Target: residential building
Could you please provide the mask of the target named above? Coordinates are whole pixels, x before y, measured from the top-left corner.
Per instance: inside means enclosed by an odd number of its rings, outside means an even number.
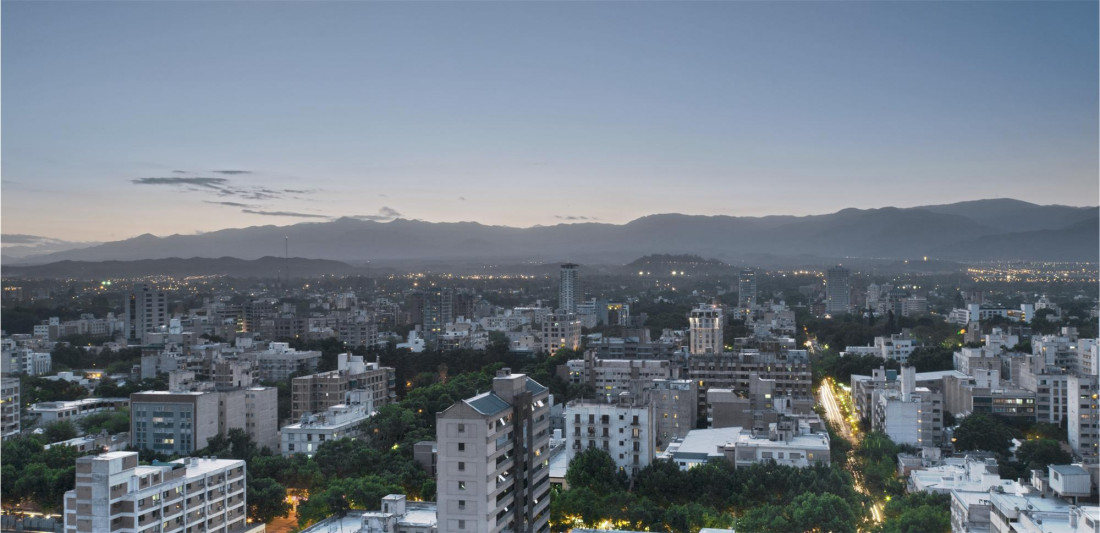
[[[65,493],[64,502],[65,533],[117,532],[122,533],[180,533],[201,531],[212,533],[233,533],[247,530],[246,464],[242,460],[186,458],[168,463],[155,463],[151,466],[140,466],[137,452],[110,452],[95,456],[79,457],[76,462],[76,488]]]
[[[380,511],[365,511],[362,516],[362,526],[357,533],[434,533],[438,531],[437,522],[437,507],[435,502],[408,502],[406,496],[402,494],[391,494],[382,498]]]
[[[895,443],[912,445],[918,447],[943,445],[943,395],[926,387],[917,387],[916,382],[916,373],[914,367],[901,367],[900,388],[878,390],[873,393],[873,409],[871,420],[873,429],[884,433]]]
[[[287,381],[292,374],[299,372],[312,373],[316,371],[321,359],[321,351],[300,351],[290,348],[288,343],[278,342],[272,342],[266,351],[248,354],[255,358],[258,368],[258,377],[260,381]]]
[[[690,351],[691,355],[721,354],[724,349],[724,324],[725,320],[721,307],[717,305],[702,305],[691,311],[689,319],[690,329]]]
[[[347,392],[354,390],[369,390],[372,403],[375,409],[392,402],[395,397],[395,370],[391,367],[382,367],[378,361],[365,362],[363,356],[356,356],[349,353],[342,353],[337,356],[338,370],[297,377],[292,380],[292,404],[291,419],[296,421],[308,413],[321,413],[329,407],[343,402]]]
[[[523,374],[513,374],[506,367],[494,378],[492,390],[458,402],[437,415],[437,497],[439,530],[451,532],[497,533],[503,531],[540,533],[549,531],[549,390]]]
[[[91,414],[130,408],[130,398],[86,398],[81,400],[42,402],[38,402],[30,407],[29,412],[38,417],[37,425],[44,426],[61,421],[70,421],[75,422]]]
[[[635,393],[646,387],[655,379],[669,379],[678,378],[680,367],[669,360],[625,359],[611,359],[597,358],[594,350],[587,350],[584,359],[584,381],[599,395],[613,397],[624,391]]]
[[[574,314],[549,314],[542,322],[542,332],[541,347],[543,352],[553,354],[563,348],[571,350],[576,350],[580,348],[581,338],[581,323]]]
[[[750,269],[744,269],[739,273],[738,292],[738,308],[741,310],[751,310],[757,303],[757,291],[756,274],[754,270]]]
[[[983,412],[1021,421],[1034,422],[1036,418],[1036,402],[1035,393],[1011,386],[1000,381],[1000,370],[982,370],[963,377],[951,374],[945,375],[943,379],[944,408],[957,416],[965,416],[973,412]]]
[[[730,389],[736,392],[749,392],[753,374],[762,379],[774,380],[774,394],[791,398],[795,402],[804,399],[813,399],[811,387],[812,377],[808,353],[804,350],[778,349],[771,351],[762,351],[758,349],[744,349],[737,352],[692,356],[688,361],[687,378],[698,384],[700,412],[706,412],[706,391],[712,388]]]
[[[304,414],[299,422],[284,426],[280,429],[281,439],[280,451],[284,455],[303,454],[312,457],[320,446],[326,442],[346,437],[358,437],[361,425],[375,413],[369,392],[359,390],[348,392],[344,402],[327,408],[324,412],[316,414]]]
[[[3,377],[0,381],[0,417],[0,434],[3,440],[19,435],[21,430],[21,381],[17,378]]]
[[[1076,456],[1088,463],[1097,463],[1100,459],[1100,409],[1098,409],[1100,393],[1100,383],[1095,375],[1070,375],[1067,379],[1067,392],[1068,400],[1066,421],[1067,425],[1068,441]]]
[[[578,265],[570,263],[561,264],[560,272],[559,289],[559,298],[558,313],[573,314],[577,313],[576,302],[576,282]]]
[[[622,397],[606,401],[574,400],[566,404],[564,414],[566,425],[565,441],[569,444],[567,453],[570,460],[587,448],[597,448],[606,451],[619,469],[632,477],[651,463],[655,455],[656,413],[654,404],[634,403],[635,397],[625,392]]]
[[[777,422],[773,422],[762,428],[748,429],[737,427],[692,430],[682,441],[674,442],[659,458],[673,460],[683,471],[719,458],[726,460],[738,468],[757,463],[773,461],[784,466],[808,467],[818,463],[828,465],[830,461],[830,446],[828,432],[824,429],[813,430],[808,422],[782,416]]]
[[[125,300],[124,322],[127,338],[131,343],[146,344],[146,334],[157,333],[168,326],[167,296],[166,292],[159,290],[152,286],[144,284],[136,284]]]
[[[680,379],[653,379],[643,393],[646,402],[653,406],[656,420],[656,428],[655,450],[662,451],[675,440],[684,438],[688,432],[695,428],[698,417],[698,389],[695,381]]]
[[[186,455],[206,447],[209,439],[219,435],[220,426],[220,395],[215,392],[193,392],[148,391],[132,394],[130,398],[131,410],[131,436],[133,449],[147,449],[168,455],[175,454]]]
[[[850,270],[839,265],[827,270],[825,283],[826,301],[825,312],[832,315],[848,313],[850,308]]]

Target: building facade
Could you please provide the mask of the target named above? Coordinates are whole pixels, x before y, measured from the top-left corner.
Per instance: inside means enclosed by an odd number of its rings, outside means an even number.
[[[703,305],[691,311],[689,319],[690,331],[690,351],[691,355],[722,354],[724,347],[724,318],[722,308],[716,305]]]
[[[825,311],[829,314],[841,314],[848,313],[850,308],[850,272],[848,269],[838,265],[838,266],[828,269],[826,273],[826,304]]]
[[[549,390],[523,374],[512,374],[506,367],[494,378],[492,390],[458,402],[437,415],[437,488],[438,526],[441,531],[491,533],[504,531],[541,533],[549,531]]]
[[[76,488],[64,494],[64,533],[183,533],[190,532],[229,533],[246,530],[247,521],[246,464],[241,460],[187,458],[151,466],[139,466],[137,452],[111,452],[100,455],[79,457],[76,462]]]
[[[598,448],[607,452],[620,470],[632,477],[651,463],[655,455],[656,413],[653,404],[633,404],[629,395],[626,402],[616,402],[573,400],[565,406],[564,414],[566,426],[565,440],[569,445],[567,454],[570,459],[588,448]]]
[[[563,313],[572,314],[577,312],[576,301],[576,287],[577,271],[578,265],[570,263],[561,264],[559,286],[559,301],[558,312]]]

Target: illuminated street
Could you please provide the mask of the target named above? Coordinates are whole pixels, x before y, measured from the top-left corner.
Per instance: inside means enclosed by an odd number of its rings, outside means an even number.
[[[850,409],[841,409],[841,401],[850,406],[850,396],[845,394],[839,402],[834,389],[836,386],[830,378],[826,378],[820,388],[819,394],[820,402],[825,411],[826,419],[831,422],[841,436],[851,442],[854,448],[858,446],[860,437],[858,431],[855,427],[856,421],[844,415]],[[857,464],[853,455],[849,455],[846,466],[853,476],[854,486],[858,491],[871,497],[873,504],[871,508],[872,517],[875,523],[881,523],[883,519],[883,502],[870,493],[864,488]]]

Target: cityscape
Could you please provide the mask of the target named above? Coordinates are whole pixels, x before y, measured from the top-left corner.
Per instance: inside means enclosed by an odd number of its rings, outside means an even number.
[[[3,48],[0,274],[0,531],[55,533],[625,533],[641,532],[1100,533],[1100,11],[1096,2],[6,2],[0,4]]]

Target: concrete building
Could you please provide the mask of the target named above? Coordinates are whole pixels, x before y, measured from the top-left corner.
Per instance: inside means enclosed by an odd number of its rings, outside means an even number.
[[[950,374],[943,376],[944,408],[957,416],[965,416],[973,412],[981,412],[1034,423],[1036,416],[1036,402],[1035,393],[1011,386],[1011,384],[1000,382],[1000,370],[984,370],[974,372],[969,376],[960,377]]]
[[[127,338],[131,343],[145,344],[147,334],[160,332],[168,326],[167,293],[149,285],[141,284],[136,284],[125,300],[124,321]]]
[[[672,441],[686,437],[687,433],[696,427],[698,416],[698,391],[696,382],[682,379],[653,379],[648,387],[643,390],[644,401],[653,406],[656,420],[656,430],[655,449],[662,452]]]
[[[38,417],[38,425],[43,426],[62,421],[70,421],[75,422],[91,414],[130,408],[130,398],[86,398],[80,400],[66,401],[38,402],[30,407],[29,412]]]
[[[163,453],[185,455],[206,447],[209,439],[219,434],[226,435],[230,429],[242,429],[259,446],[278,450],[277,389],[273,387],[252,387],[225,391],[202,390],[198,391],[148,391],[132,394],[130,398],[131,414],[131,441],[134,449],[147,449]]]
[[[594,350],[587,350],[584,357],[583,382],[592,388],[596,394],[608,397],[617,397],[620,392],[630,392],[638,395],[640,390],[648,387],[654,379],[674,379],[679,377],[679,366],[668,360],[622,359],[606,359],[597,357]]]
[[[843,356],[849,354],[867,354],[882,358],[886,360],[896,360],[904,364],[907,360],[909,356],[917,346],[906,330],[906,332],[894,334],[889,337],[876,337],[872,346],[848,346],[845,351],[840,354]]]
[[[100,455],[79,457],[76,462],[76,488],[65,493],[64,502],[65,533],[117,532],[122,533],[181,533],[201,531],[212,533],[233,533],[247,531],[246,464],[240,460],[186,458],[169,463],[156,463],[152,466],[139,466],[137,452],[111,452]]]
[[[577,312],[576,301],[576,282],[578,265],[570,263],[561,264],[559,286],[559,298],[558,313],[573,314]]]
[[[287,381],[292,374],[303,371],[309,373],[315,372],[320,362],[322,352],[316,351],[300,351],[290,348],[288,343],[273,342],[266,351],[258,352],[251,354],[255,359],[258,369],[258,378],[262,381]]]
[[[705,393],[707,422],[710,428],[734,427],[754,427],[761,423],[777,422],[779,415],[804,415],[812,413],[814,402],[810,397],[792,397],[776,393],[776,380],[761,378],[757,373],[751,373],[749,379],[748,389],[735,391],[731,389],[710,387]]]
[[[372,405],[377,409],[392,402],[395,398],[395,370],[391,367],[381,366],[379,362],[365,362],[363,357],[342,353],[337,356],[338,370],[297,377],[292,380],[292,404],[291,419],[297,421],[305,414],[323,412],[329,407],[344,402],[346,394],[353,390],[370,390]]]
[[[1067,425],[1068,441],[1076,456],[1088,463],[1097,463],[1100,459],[1100,409],[1098,409],[1100,393],[1100,385],[1095,375],[1088,376],[1070,375],[1067,381],[1067,393],[1069,400],[1067,408]]]
[[[900,375],[900,388],[880,389],[873,393],[871,423],[874,430],[882,431],[895,443],[912,445],[917,447],[938,446],[943,443],[943,395],[926,387],[917,387],[916,382],[916,373],[914,367],[902,367]]]
[[[19,435],[21,430],[21,381],[17,378],[3,377],[0,381],[1,386],[0,391],[0,430],[3,441]]]
[[[716,305],[702,305],[691,311],[689,319],[690,329],[690,351],[691,355],[721,354],[724,349],[724,318],[722,308]]]
[[[587,448],[598,448],[607,452],[618,467],[629,476],[633,476],[651,463],[655,455],[656,413],[653,404],[635,404],[633,395],[626,394],[612,402],[577,400],[567,403],[564,412],[566,427],[565,439],[568,444],[567,452],[569,460]]]
[[[362,391],[352,391],[347,393],[345,402],[331,406],[321,413],[303,415],[300,422],[281,427],[281,453],[285,456],[303,454],[312,457],[320,446],[326,442],[346,437],[357,437],[362,424],[375,413],[369,393]]]
[[[812,403],[813,395],[811,388],[812,377],[808,353],[804,350],[794,350],[762,351],[754,349],[746,349],[741,351],[691,357],[688,361],[687,378],[698,384],[700,412],[706,412],[706,391],[712,388],[729,389],[738,393],[748,393],[753,374],[762,379],[774,380],[774,395],[790,397],[793,403],[808,398]]]
[[[185,455],[206,447],[209,439],[219,435],[220,408],[218,392],[187,392],[147,391],[132,394],[130,398],[131,408],[131,436],[133,449],[146,449],[170,455],[175,454]]]
[[[825,283],[826,301],[825,312],[832,315],[848,313],[850,309],[850,270],[839,265],[827,270]]]
[[[362,514],[362,525],[358,533],[434,533],[438,531],[437,522],[437,507],[435,502],[408,502],[404,494],[391,494],[382,498],[380,511],[367,511]]]
[[[548,389],[523,374],[512,374],[506,367],[494,378],[492,390],[458,402],[437,415],[437,444],[438,454],[437,497],[439,530],[451,532],[471,531],[481,533],[549,531],[549,414]]]
[[[581,323],[574,314],[548,314],[541,324],[542,330],[541,351],[550,354],[554,354],[560,349],[576,350],[580,348],[581,338]]]
[[[757,291],[756,274],[754,270],[750,269],[744,269],[739,273],[738,292],[738,308],[743,311],[752,309],[757,303]]]
[[[756,463],[773,461],[784,466],[808,467],[818,463],[828,465],[830,461],[830,446],[828,434],[823,428],[815,432],[807,422],[784,417],[764,428],[744,429],[739,427],[693,430],[681,441],[673,443],[659,458],[670,459],[684,470],[703,464],[711,460],[722,459],[729,461],[736,467],[744,467]]]

